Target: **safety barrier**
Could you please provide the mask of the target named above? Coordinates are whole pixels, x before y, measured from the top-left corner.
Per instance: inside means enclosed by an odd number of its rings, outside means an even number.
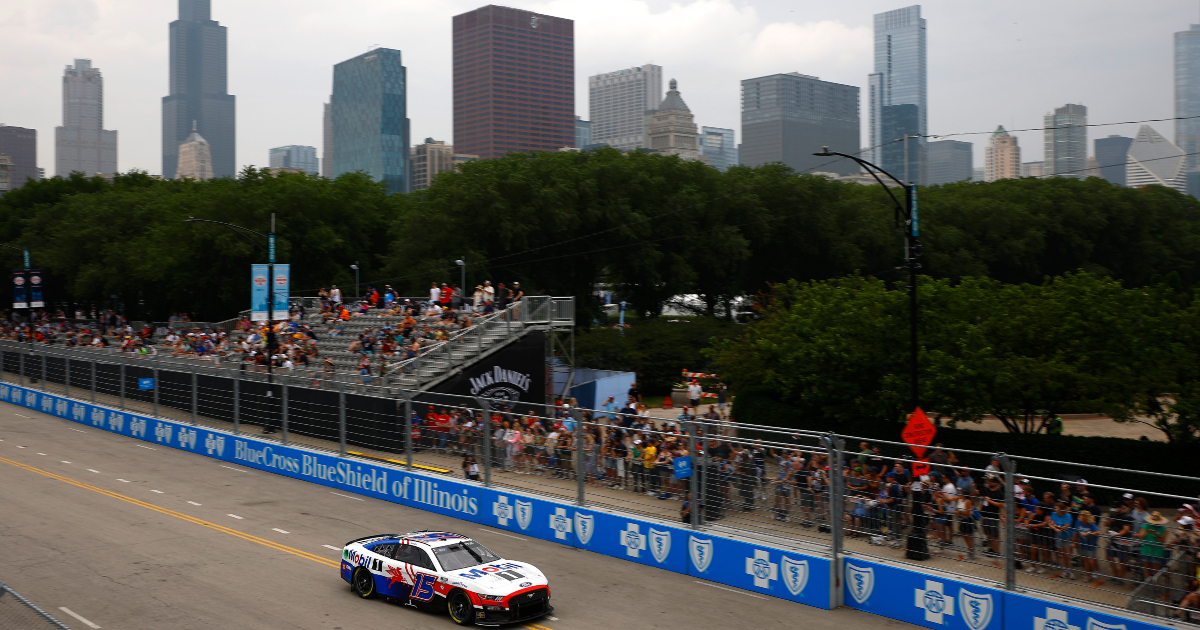
[[[945,572],[921,571],[850,551],[834,559],[826,546],[781,537],[771,544],[764,539],[745,540],[741,537],[608,509],[551,500],[543,496],[379,464],[199,426],[148,417],[5,383],[0,385],[0,400],[103,430],[240,465],[521,534],[824,609],[846,606],[935,629],[1008,630],[1139,630],[1181,626],[1169,621],[1161,625],[1133,614],[1118,616],[1082,608],[1083,602],[996,588],[984,582]]]

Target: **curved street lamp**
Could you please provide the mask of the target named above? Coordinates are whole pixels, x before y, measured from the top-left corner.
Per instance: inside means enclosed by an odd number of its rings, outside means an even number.
[[[812,155],[824,157],[837,156],[853,160],[861,166],[885,189],[896,208],[895,219],[898,228],[902,226],[905,239],[904,248],[904,260],[909,272],[910,330],[910,401],[913,412],[919,406],[918,345],[918,332],[917,273],[921,266],[916,260],[923,252],[923,248],[919,241],[919,229],[917,195],[917,186],[913,184],[906,184],[880,167],[857,156],[829,150],[829,146],[824,146],[822,151]],[[906,190],[906,204],[901,204],[887,184],[880,178],[879,173],[885,176]]]

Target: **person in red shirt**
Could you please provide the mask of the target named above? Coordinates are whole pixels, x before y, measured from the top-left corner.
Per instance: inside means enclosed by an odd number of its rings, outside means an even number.
[[[447,442],[449,437],[450,423],[450,416],[445,409],[440,409],[436,417],[436,429],[438,436],[438,451],[444,453],[447,451]]]

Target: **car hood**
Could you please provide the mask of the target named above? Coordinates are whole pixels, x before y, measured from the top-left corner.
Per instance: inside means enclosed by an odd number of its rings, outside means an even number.
[[[451,585],[458,586],[477,593],[506,596],[512,593],[537,586],[544,586],[548,583],[543,573],[531,564],[509,560],[500,561],[447,573],[448,581]]]

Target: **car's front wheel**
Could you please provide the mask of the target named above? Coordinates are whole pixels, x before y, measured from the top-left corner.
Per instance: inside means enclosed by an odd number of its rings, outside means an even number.
[[[447,597],[447,607],[449,615],[454,622],[459,625],[472,625],[474,620],[474,611],[472,603],[466,593],[460,590],[456,590]]]
[[[373,597],[376,593],[376,587],[373,575],[364,567],[357,567],[352,575],[351,582],[353,592],[354,592],[364,599]]]

